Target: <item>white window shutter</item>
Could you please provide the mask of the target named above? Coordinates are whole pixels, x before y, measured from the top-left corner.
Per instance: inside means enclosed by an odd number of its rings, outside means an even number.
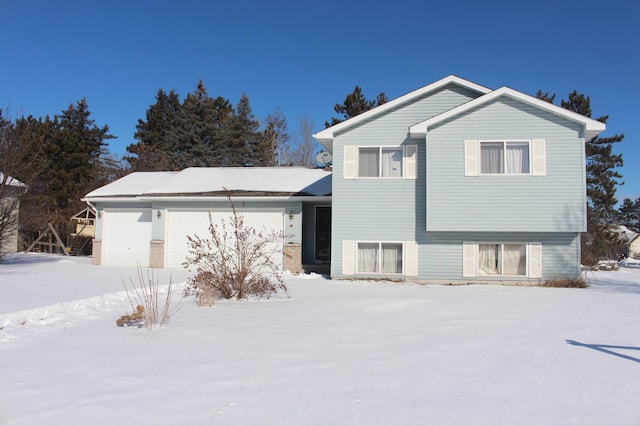
[[[476,244],[473,242],[463,242],[463,277],[476,277]]]
[[[532,139],[532,175],[537,176],[546,176],[546,144],[545,139]]]
[[[404,266],[405,276],[414,276],[414,277],[418,275],[418,246],[416,241],[406,241],[404,245],[405,257],[405,264]]]
[[[529,246],[529,278],[542,278],[542,243],[538,242],[530,242],[528,246]]]
[[[343,179],[355,179],[356,175],[356,147],[352,145],[344,145],[343,172]]]
[[[464,140],[464,151],[465,155],[464,159],[465,167],[465,176],[478,176],[478,167],[479,145],[477,140]]]
[[[352,240],[343,240],[343,244],[342,263],[342,275],[354,275],[355,269],[355,242]]]
[[[407,145],[404,150],[405,154],[405,179],[416,179],[417,175],[417,145]]]

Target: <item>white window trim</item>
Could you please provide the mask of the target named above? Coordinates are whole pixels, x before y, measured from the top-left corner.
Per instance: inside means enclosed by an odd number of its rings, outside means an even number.
[[[354,243],[354,268],[355,274],[362,275],[386,275],[401,276],[405,274],[406,260],[406,251],[405,242],[401,241],[388,241],[372,240],[374,241],[366,240],[356,240]],[[382,255],[381,244],[392,244],[401,245],[402,249],[402,268],[401,272],[396,273],[359,271],[358,267],[359,263],[358,255],[359,251],[358,248],[360,243],[365,244],[378,244],[378,265],[381,265],[381,260],[380,256]]]
[[[532,139],[503,139],[501,140],[478,140],[477,167],[478,174],[481,176],[531,176],[533,167],[532,160]],[[507,161],[506,157],[507,153],[506,145],[509,143],[527,143],[529,152],[528,166],[529,173],[507,173]],[[504,173],[482,173],[482,143],[503,143],[503,155]]]
[[[417,162],[418,146],[416,145],[345,145],[345,154],[344,179],[362,179],[366,180],[379,179],[387,179],[394,180],[411,179],[415,180],[417,172]],[[382,149],[393,149],[402,150],[402,176],[359,176],[358,173],[360,169],[360,148],[378,148],[380,154],[379,158],[382,162]],[[382,165],[380,164],[379,170],[382,171]]]
[[[463,277],[469,277],[499,279],[504,278],[510,279],[519,278],[541,278],[542,274],[542,246],[541,242],[525,241],[477,241],[473,242],[463,242]],[[526,265],[526,275],[513,275],[501,274],[491,275],[479,274],[479,246],[482,244],[514,244],[525,245]],[[536,265],[532,263],[533,250],[536,250],[539,259],[535,259]],[[473,268],[471,268],[471,261],[473,258]]]

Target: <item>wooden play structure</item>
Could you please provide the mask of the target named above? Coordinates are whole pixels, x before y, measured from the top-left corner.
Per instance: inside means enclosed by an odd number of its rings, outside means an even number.
[[[51,223],[48,223],[46,228],[39,232],[38,238],[27,248],[26,252],[60,253],[67,255],[80,255],[91,254],[86,252],[91,249],[91,242],[95,235],[95,228],[96,212],[92,208],[88,207],[72,216],[71,220],[75,225],[75,232],[69,234],[66,246],[63,242],[55,228]]]

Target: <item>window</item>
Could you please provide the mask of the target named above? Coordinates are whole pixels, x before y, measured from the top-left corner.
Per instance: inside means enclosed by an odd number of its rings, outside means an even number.
[[[366,147],[368,148],[358,148],[358,177],[403,177],[403,148]]]
[[[403,267],[403,243],[359,242],[357,245],[357,273],[382,273],[401,274]]]
[[[481,174],[530,174],[530,168],[529,141],[480,141],[480,152]]]
[[[518,244],[482,243],[478,245],[478,275],[526,275],[527,267],[526,244]]]
[[[390,178],[409,179],[414,180],[417,176],[417,170],[416,166],[418,150],[416,145],[406,145],[399,147],[359,147],[352,145],[344,145],[344,155],[342,163],[344,179],[377,178]]]

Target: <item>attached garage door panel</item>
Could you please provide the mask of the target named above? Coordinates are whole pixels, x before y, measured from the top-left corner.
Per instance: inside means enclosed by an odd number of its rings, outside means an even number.
[[[169,211],[167,230],[167,266],[173,268],[181,268],[188,254],[187,236],[198,235],[203,238],[209,238],[209,215],[207,211]],[[241,213],[244,218],[244,226],[260,230],[264,229],[268,231],[273,230],[279,233],[283,231],[284,221],[284,211],[246,211]],[[220,219],[224,219],[228,232],[232,234],[231,221],[231,211],[217,211],[213,213],[214,223],[219,223]],[[283,240],[278,243],[279,252],[274,255],[273,260],[281,270],[283,261],[282,249]]]
[[[104,219],[105,227],[103,232],[104,256],[104,264],[109,265],[139,265],[144,267],[148,267],[149,263],[151,232],[151,209],[139,209],[141,210],[111,211],[104,212]]]

